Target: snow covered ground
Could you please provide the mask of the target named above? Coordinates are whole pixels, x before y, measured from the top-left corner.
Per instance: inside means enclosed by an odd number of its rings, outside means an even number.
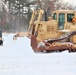
[[[0,75],[76,75],[76,53],[69,53],[66,51],[65,51],[61,53],[34,53],[30,46],[30,41],[27,37],[23,37],[19,38],[15,41],[13,39],[13,35],[15,34],[3,34],[4,44],[3,46],[0,46]]]

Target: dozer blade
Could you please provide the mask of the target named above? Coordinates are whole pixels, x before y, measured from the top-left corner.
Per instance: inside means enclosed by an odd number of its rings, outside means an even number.
[[[37,43],[36,36],[32,35],[31,38],[31,46],[34,51],[37,51]]]
[[[76,52],[76,45],[73,44],[69,42],[57,43],[51,44],[47,44],[47,42],[43,42],[46,44],[43,46],[39,46],[38,48],[37,43],[36,36],[32,35],[31,38],[31,46],[35,53],[36,52],[61,52],[67,50],[70,52]]]

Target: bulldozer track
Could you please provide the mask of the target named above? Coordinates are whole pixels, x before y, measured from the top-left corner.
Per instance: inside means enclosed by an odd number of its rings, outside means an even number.
[[[51,44],[49,45],[51,46],[46,46],[46,50],[42,51],[45,52],[60,52],[68,50],[70,52],[76,52],[76,45],[72,43],[68,42],[63,42],[65,43],[61,42],[56,42]]]
[[[49,40],[47,40],[47,43],[44,44],[46,45],[46,50],[44,50],[44,52],[62,52],[62,51],[68,50],[69,52],[76,52],[76,44],[74,44],[72,42],[70,42],[70,37],[73,36],[74,34],[76,34],[76,31],[73,31],[74,32],[69,33],[58,38],[55,39],[49,39]],[[48,43],[50,43],[48,44]],[[50,49],[52,49],[50,50]],[[50,44],[50,45],[49,44]],[[49,48],[48,48],[49,47]]]
[[[41,44],[39,47],[38,44],[36,48],[36,43],[35,44],[34,42],[37,42],[34,40],[36,39],[33,35],[33,39],[30,41],[33,41],[33,43],[34,44],[31,44],[32,47],[35,52],[42,52],[46,53],[55,52],[60,52],[68,50],[68,52],[76,52],[76,44],[71,43],[69,39],[70,39],[70,37],[74,35],[75,33],[76,35],[76,31],[74,31],[72,32],[67,35],[67,33],[64,37],[64,35],[60,37],[57,39],[51,39],[43,41],[43,46],[41,42]],[[41,47],[41,45],[42,45],[42,46]]]
[[[64,41],[64,43],[66,39],[66,42],[69,42],[70,37],[75,34],[76,34],[76,31],[72,31],[74,32],[71,32],[67,34],[63,35],[58,38],[48,39],[47,42],[52,43],[58,41]]]

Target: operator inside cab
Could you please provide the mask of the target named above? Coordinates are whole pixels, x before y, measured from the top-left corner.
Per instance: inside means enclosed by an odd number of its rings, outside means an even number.
[[[74,16],[72,20],[73,23],[76,23],[76,16]]]

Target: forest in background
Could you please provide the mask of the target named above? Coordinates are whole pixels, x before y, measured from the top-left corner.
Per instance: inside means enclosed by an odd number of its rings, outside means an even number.
[[[36,9],[41,8],[45,10],[48,14],[48,16],[52,16],[51,15],[54,10],[60,10],[58,9],[63,10],[76,10],[76,6],[72,5],[68,3],[63,2],[65,1],[59,0],[0,0],[0,29],[1,27],[2,31],[7,32],[15,32],[19,31],[17,32],[22,31],[26,31],[29,25],[29,23],[31,16],[33,10],[38,10]]]

